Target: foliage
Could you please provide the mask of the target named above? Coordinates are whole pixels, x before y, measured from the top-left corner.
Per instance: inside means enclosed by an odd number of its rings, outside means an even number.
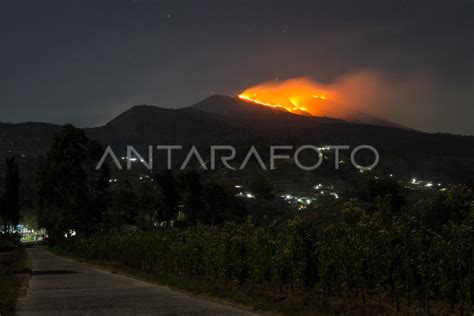
[[[165,273],[186,278],[202,278],[240,286],[247,285],[276,289],[274,296],[306,298],[317,293],[323,302],[326,298],[347,300],[365,305],[375,301],[390,301],[397,312],[417,306],[429,313],[434,301],[442,301],[462,310],[474,301],[474,193],[468,186],[449,187],[440,194],[430,196],[414,205],[422,210],[420,216],[410,208],[399,184],[391,179],[370,178],[347,196],[359,198],[352,200],[341,199],[336,203],[325,204],[314,211],[314,217],[306,216],[311,210],[302,211],[299,217],[276,197],[272,187],[262,175],[255,174],[247,186],[254,195],[244,201],[233,192],[212,181],[202,181],[198,171],[191,170],[178,174],[178,182],[170,170],[163,170],[154,177],[140,176],[140,186],[133,186],[127,178],[118,180],[109,190],[108,168],[96,172],[94,164],[102,152],[98,144],[89,140],[81,130],[68,125],[56,137],[39,176],[40,226],[47,228],[50,238],[61,243],[66,250],[87,258],[116,262],[126,267],[150,273]],[[69,236],[73,230],[78,236]]]
[[[390,178],[384,179],[378,179],[378,178],[369,182],[367,191],[368,193],[369,200],[373,201],[377,199],[386,201],[388,205],[391,212],[400,212],[401,208],[406,202],[401,194],[401,190],[400,186],[396,180]]]
[[[136,225],[138,220],[138,200],[129,180],[119,181],[117,185],[113,186],[110,194],[109,207],[107,214],[107,228],[118,228],[127,225]]]
[[[420,220],[406,214],[395,215],[387,222],[385,212],[380,211],[367,213],[352,203],[347,203],[340,214],[340,221],[322,227],[318,224],[297,219],[289,221],[286,225],[255,226],[249,221],[242,224],[226,223],[222,227],[198,225],[185,229],[170,227],[153,231],[128,234],[102,234],[86,239],[79,239],[69,244],[68,249],[79,255],[94,259],[115,261],[129,267],[153,273],[168,273],[189,277],[203,277],[241,284],[247,282],[264,286],[276,286],[283,293],[290,295],[296,290],[307,292],[318,290],[323,296],[345,298],[364,304],[378,297],[391,300],[395,309],[400,310],[414,305],[429,311],[433,301],[443,300],[458,308],[466,308],[473,303],[473,282],[472,278],[474,242],[474,209],[471,203],[464,218],[444,224],[442,231],[433,231],[424,226]]]
[[[249,188],[258,198],[269,199],[273,198],[274,196],[273,188],[271,185],[263,175],[257,174],[250,179],[249,184]]]
[[[188,170],[181,174],[180,175],[180,183],[183,201],[183,205],[186,216],[189,223],[194,224],[196,223],[198,219],[203,217],[202,192],[203,188],[200,181],[200,176],[196,170]]]
[[[167,169],[164,169],[156,175],[156,179],[162,198],[162,206],[163,210],[162,214],[163,220],[168,221],[172,220],[176,218],[178,213],[178,206],[179,196],[176,181],[171,171]]]
[[[62,240],[64,234],[70,234],[73,230],[79,234],[89,234],[100,229],[99,225],[105,212],[108,186],[108,168],[103,168],[99,171],[94,170],[103,150],[99,144],[88,139],[83,131],[67,124],[55,137],[47,156],[46,161],[39,174],[38,180],[39,192],[39,225],[47,229],[52,242]]]
[[[224,188],[215,182],[211,182],[206,186],[204,187],[203,194],[203,198],[205,205],[204,222],[208,224],[215,225],[223,222],[226,211],[229,206],[228,195]]]
[[[14,157],[10,158],[6,158],[6,166],[5,185],[4,196],[0,200],[0,210],[1,216],[3,220],[4,232],[11,231],[19,224],[20,218],[19,191],[19,173],[18,166],[16,162]]]

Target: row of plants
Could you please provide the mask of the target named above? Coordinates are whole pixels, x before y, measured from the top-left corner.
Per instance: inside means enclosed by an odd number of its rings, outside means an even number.
[[[453,310],[470,310],[474,301],[473,265],[474,245],[474,212],[472,208],[462,220],[451,221],[436,230],[425,227],[420,220],[405,214],[389,216],[381,212],[366,213],[349,203],[341,212],[338,221],[322,226],[316,223],[295,219],[283,225],[255,226],[249,221],[242,224],[228,223],[222,226],[197,225],[186,229],[169,227],[154,231],[125,234],[111,233],[97,235],[87,238],[70,239],[64,248],[77,255],[91,259],[117,262],[127,267],[150,273],[166,273],[192,278],[199,277],[214,280],[224,280],[233,284],[265,285],[273,288],[276,295],[293,295],[297,292],[318,292],[321,296],[347,299],[363,304],[382,298],[391,302],[394,309],[421,308],[429,311],[436,302],[443,301]]]

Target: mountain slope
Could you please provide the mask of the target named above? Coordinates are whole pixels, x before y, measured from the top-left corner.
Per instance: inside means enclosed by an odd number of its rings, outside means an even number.
[[[362,112],[354,110],[349,110],[341,116],[342,119],[353,123],[360,124],[374,125],[379,126],[392,127],[402,129],[410,129],[406,127],[399,124],[386,119],[381,118]]]
[[[235,119],[239,125],[244,123],[262,128],[306,127],[315,126],[315,124],[320,124],[333,123],[345,121],[350,123],[363,124],[401,128],[406,128],[396,123],[362,112],[347,108],[330,110],[332,109],[327,109],[327,116],[312,116],[307,112],[299,110],[291,113],[281,107],[275,108],[265,106],[238,98],[234,98],[222,95],[214,95],[195,104],[190,107],[198,110],[223,116],[230,120],[229,123],[234,123]]]
[[[207,144],[211,142],[221,142],[227,138],[236,136],[241,132],[238,128],[230,126],[208,114],[194,109],[167,109],[154,106],[144,105],[132,107],[101,127],[86,129],[86,133],[91,137],[99,140],[102,144],[123,146],[130,145],[180,144],[181,145],[196,145]]]
[[[265,129],[296,128],[312,127],[317,125],[334,123],[338,122],[342,122],[341,120],[323,117],[312,117],[293,114],[286,111],[263,106],[236,98],[220,95],[214,95],[199,102],[189,107],[191,109],[195,109],[204,112],[218,115],[225,119],[227,124],[249,127],[256,130]]]
[[[148,145],[181,145],[186,148],[194,145],[208,151],[211,145],[233,144],[240,148],[247,148],[252,145],[260,145],[267,148],[273,144],[289,144],[295,146],[306,144],[317,145],[347,145],[354,146],[365,144],[375,146],[381,155],[381,166],[387,170],[400,170],[399,174],[428,171],[432,174],[440,173],[449,174],[461,180],[474,179],[474,137],[443,134],[432,134],[398,128],[350,123],[335,119],[301,116],[222,96],[214,96],[187,108],[175,109],[167,109],[145,105],[132,107],[103,126],[84,129],[88,136],[99,141],[104,147],[111,145],[116,153],[124,154],[127,145],[131,145],[145,153]],[[33,159],[47,152],[54,134],[62,127],[57,125],[38,123],[6,124],[0,123],[0,159],[12,155],[26,159]]]
[[[19,156],[36,155],[39,153],[45,153],[55,133],[62,127],[54,124],[45,123],[27,122],[25,123],[20,123],[16,124],[8,123],[0,123],[0,155],[3,157],[9,154],[15,154]]]

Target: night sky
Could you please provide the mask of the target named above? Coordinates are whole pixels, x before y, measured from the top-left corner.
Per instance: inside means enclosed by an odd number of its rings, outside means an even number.
[[[196,1],[120,0],[107,1],[59,0],[10,0],[0,2],[0,122],[38,121],[75,124],[79,126],[96,126],[104,123],[132,105],[145,104],[176,108],[190,105],[212,94],[234,95],[250,86],[263,81],[308,76],[321,83],[335,83],[343,76],[365,72],[373,73],[390,93],[383,93],[376,103],[367,105],[374,114],[383,116],[404,125],[422,130],[474,135],[474,2],[450,0],[344,1],[333,0],[291,1]]]

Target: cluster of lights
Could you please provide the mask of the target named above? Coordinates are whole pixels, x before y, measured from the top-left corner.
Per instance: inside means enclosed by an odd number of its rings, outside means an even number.
[[[138,160],[138,159],[134,157],[130,158],[126,157],[121,157],[122,160],[128,160],[132,162],[137,162]],[[144,162],[144,159],[140,159],[140,162]]]
[[[328,151],[332,149],[328,146],[324,146],[322,147],[317,147],[318,150],[323,151]]]
[[[236,196],[241,197],[242,197],[250,199],[254,199],[255,197],[256,196],[249,192],[240,192],[236,194]]]
[[[365,169],[359,168],[359,173],[363,173],[362,174],[366,171],[370,171],[373,169],[371,168],[363,168]]]
[[[439,187],[441,192],[445,190],[445,188],[441,188],[442,184],[440,183],[435,184],[432,182],[428,181],[428,182],[420,180],[416,178],[412,178],[410,181],[410,184],[418,186],[419,185],[424,187],[427,188]]]
[[[140,175],[138,179],[141,180],[148,179],[151,177],[148,175]],[[151,181],[154,181],[154,179],[151,179]]]
[[[67,232],[69,233],[65,233],[64,236],[66,238],[70,237],[71,235],[71,237],[76,235],[76,231],[75,230],[71,230],[71,229]]]
[[[300,197],[294,196],[290,194],[285,194],[287,195],[281,195],[280,197],[290,203],[297,203],[299,204],[298,209],[302,209],[309,205],[313,202],[313,199],[308,197]]]
[[[337,199],[339,199],[339,195],[335,192],[329,192],[331,191],[325,192],[327,191],[321,190],[323,189],[323,185],[322,184],[318,184],[314,186],[314,189],[320,193],[321,195],[325,195],[327,192],[330,196],[331,195]],[[332,190],[334,189],[334,186],[330,186],[329,189]]]

